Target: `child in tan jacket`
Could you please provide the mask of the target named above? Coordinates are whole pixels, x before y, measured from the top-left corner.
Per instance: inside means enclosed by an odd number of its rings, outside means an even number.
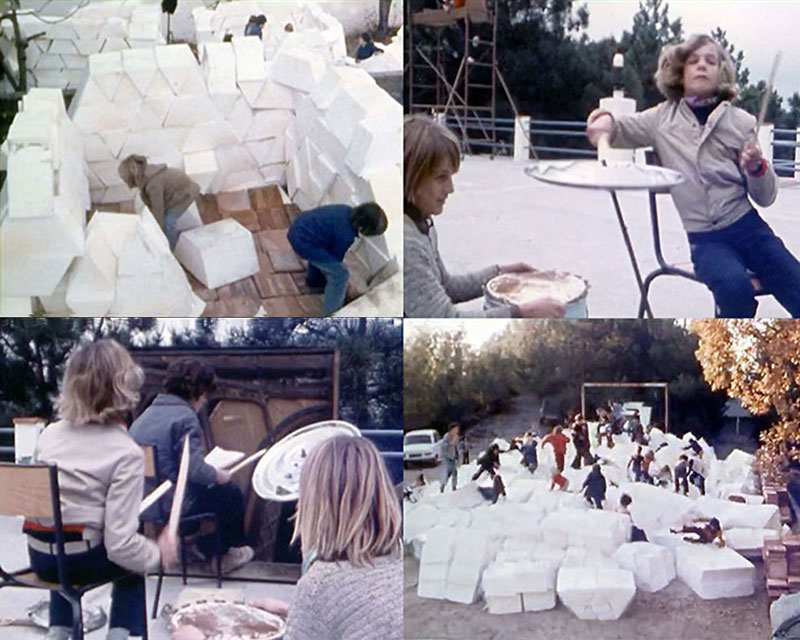
[[[128,187],[139,189],[142,200],[154,216],[169,240],[170,248],[174,249],[178,239],[177,221],[198,197],[200,193],[200,187],[181,170],[167,167],[163,164],[149,164],[144,156],[133,154],[124,159],[119,167],[119,175]]]

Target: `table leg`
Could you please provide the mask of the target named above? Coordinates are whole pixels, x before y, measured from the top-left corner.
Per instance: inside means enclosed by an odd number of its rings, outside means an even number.
[[[653,319],[653,314],[651,310],[638,264],[621,209],[615,190],[610,190],[611,195],[618,221],[626,247],[634,272],[647,317]]]

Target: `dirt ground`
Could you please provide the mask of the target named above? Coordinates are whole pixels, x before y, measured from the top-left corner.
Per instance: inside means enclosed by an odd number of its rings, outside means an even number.
[[[580,620],[559,602],[554,610],[518,614],[492,615],[485,610],[483,601],[469,605],[418,597],[416,592],[419,563],[412,555],[406,555],[404,566],[404,638],[411,640],[463,640],[470,639],[493,640],[673,640],[684,639],[767,640],[771,633],[762,562],[756,562],[757,586],[755,595],[747,598],[703,600],[678,579],[658,593],[647,593],[639,590],[630,606],[619,620],[603,622]]]
[[[756,567],[756,592],[752,597],[704,601],[678,578],[657,594],[638,591],[632,603],[619,620],[606,622],[580,620],[559,602],[554,610],[519,614],[493,615],[488,613],[482,600],[471,605],[417,597],[418,560],[409,554],[405,557],[404,612],[404,638],[411,640],[585,640],[765,640],[770,639],[769,600],[766,596],[763,564],[760,559],[751,559]],[[510,437],[526,429],[538,412],[539,400],[526,394],[515,398],[510,411],[489,417],[469,431],[471,459],[495,437]],[[428,480],[441,480],[445,472],[442,464],[435,466],[414,466],[404,471],[404,483],[412,483],[422,472]]]

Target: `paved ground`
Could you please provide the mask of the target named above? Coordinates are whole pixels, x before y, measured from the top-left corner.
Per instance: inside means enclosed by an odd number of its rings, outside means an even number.
[[[28,566],[25,539],[20,532],[21,524],[18,520],[0,516],[0,566],[7,570],[14,570]],[[0,621],[10,618],[25,618],[27,609],[39,602],[47,595],[42,591],[31,589],[7,588],[0,590]],[[278,598],[291,602],[295,588],[293,584],[246,582],[229,580],[223,582],[223,588],[241,589],[247,599],[266,597]],[[45,631],[36,627],[15,625],[11,626],[0,626],[0,638],[18,640],[35,640],[44,638]],[[167,577],[164,582],[159,606],[159,610],[166,604],[173,602],[184,588],[180,579]],[[107,614],[110,597],[110,585],[91,592],[84,597],[84,606],[102,605]],[[151,640],[167,640],[170,636],[163,618],[149,621],[149,632]],[[190,578],[188,586],[198,588],[215,588],[216,581]],[[156,578],[148,578],[146,586],[149,613],[152,609]],[[107,629],[99,629],[87,635],[88,640],[103,640]]]
[[[635,317],[638,309],[638,291],[610,197],[606,192],[558,187],[536,181],[523,173],[523,165],[514,164],[510,158],[467,157],[455,177],[455,192],[448,199],[444,212],[436,221],[439,231],[441,255],[449,271],[459,273],[500,262],[526,261],[537,267],[569,271],[584,276],[591,285],[588,301],[590,317]],[[661,277],[652,285],[650,299],[655,317],[707,317],[713,314],[712,297],[703,285],[675,277]],[[800,183],[784,180],[775,204],[763,212],[765,218],[796,256],[800,254]],[[656,267],[646,194],[619,192],[619,199],[642,270],[645,274]],[[690,259],[688,245],[677,214],[669,196],[660,196],[659,201],[663,251],[668,262],[686,262]],[[789,316],[772,297],[761,298],[758,316],[763,317],[785,317]],[[469,305],[478,308],[482,302],[473,300]]]

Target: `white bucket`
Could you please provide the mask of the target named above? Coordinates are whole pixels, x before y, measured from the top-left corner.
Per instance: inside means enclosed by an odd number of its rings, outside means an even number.
[[[32,460],[38,438],[45,425],[45,420],[40,418],[28,417],[13,418],[14,426],[14,434],[15,460],[16,464],[29,462]]]
[[[490,309],[513,304],[522,304],[547,297],[551,297],[566,304],[565,318],[588,318],[587,300],[589,288],[588,282],[579,276],[565,272],[530,272],[502,274],[491,279],[484,287],[484,309]]]

